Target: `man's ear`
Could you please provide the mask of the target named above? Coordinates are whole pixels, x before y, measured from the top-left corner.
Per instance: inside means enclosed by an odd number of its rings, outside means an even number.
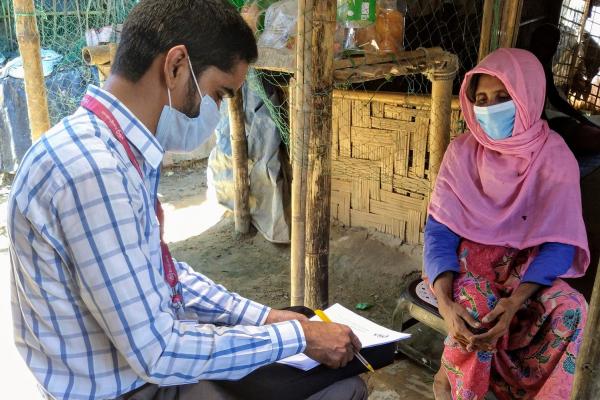
[[[184,45],[179,45],[170,49],[165,56],[164,69],[165,82],[168,89],[172,91],[182,83],[180,82],[187,82],[188,77],[186,71],[188,71],[188,63],[187,59],[188,55],[187,50]]]

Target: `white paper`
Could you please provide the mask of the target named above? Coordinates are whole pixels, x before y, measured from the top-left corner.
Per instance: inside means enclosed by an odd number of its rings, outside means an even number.
[[[361,342],[363,348],[372,347],[402,340],[409,338],[410,334],[394,331],[373,322],[336,303],[324,311],[331,321],[346,325],[351,328],[354,333]],[[319,365],[317,361],[313,360],[304,354],[300,353],[277,362],[307,371]],[[315,322],[321,320],[317,315],[310,319]]]

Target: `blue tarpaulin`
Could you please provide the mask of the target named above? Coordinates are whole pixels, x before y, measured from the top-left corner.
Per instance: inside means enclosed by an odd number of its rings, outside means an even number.
[[[24,81],[7,74],[0,78],[0,172],[15,172],[21,159],[31,145],[31,138],[24,85]],[[46,78],[46,86],[48,94],[49,111],[52,123],[56,123],[59,119],[72,113],[77,107],[79,99],[83,96],[88,84],[80,70],[75,68],[65,69],[58,68]]]

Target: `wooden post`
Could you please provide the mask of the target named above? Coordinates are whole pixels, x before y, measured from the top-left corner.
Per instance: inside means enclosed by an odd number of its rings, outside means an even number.
[[[429,137],[429,176],[431,184],[431,188],[433,189],[441,164],[443,157],[450,140],[452,93],[453,79],[455,78],[458,68],[458,58],[454,55],[448,55],[449,59],[444,68],[430,72],[428,76],[432,83],[431,117],[430,118],[431,129]]]
[[[498,16],[495,9],[495,0],[484,0],[483,9],[482,25],[481,29],[479,53],[478,61],[480,61],[496,48],[491,43],[493,37],[499,34],[499,39],[497,45],[500,47],[514,47],[518,36],[523,0],[503,0],[501,9]],[[499,32],[493,32],[495,17],[500,20]]]
[[[582,12],[581,24],[579,28],[578,35],[578,41],[580,44],[583,39],[583,35],[585,32],[585,26],[587,22],[588,18],[589,13],[590,15],[591,0],[586,0]]]
[[[479,56],[478,61],[480,61],[487,56],[490,52],[490,45],[494,11],[494,0],[484,0],[482,22],[480,38]]]
[[[336,25],[337,0],[314,0],[312,20],[305,19],[304,31],[311,34],[310,39],[312,44],[312,62],[310,66],[310,75],[305,75],[303,80],[309,79],[312,87],[312,95],[309,105],[310,112],[309,167],[307,176],[305,268],[305,305],[313,309],[326,307],[328,303],[328,275],[331,193],[331,155],[334,40]],[[310,38],[306,35],[305,41]]]
[[[110,73],[111,66],[115,57],[117,49],[117,43],[110,43],[107,45],[103,45],[86,47],[82,49],[82,57],[85,63],[90,66],[96,66],[99,71],[99,79],[101,84],[107,79]]]
[[[518,36],[523,0],[504,0],[503,14],[500,32],[500,38],[499,43],[500,47],[514,47]]]
[[[577,64],[580,54],[586,50],[583,47],[583,36],[585,32],[585,26],[587,22],[589,12],[591,4],[591,0],[586,0],[582,12],[581,25],[580,25],[577,37],[577,45],[572,49],[571,60],[569,69],[568,80],[567,80],[569,87],[571,87],[575,76]]]
[[[290,302],[292,306],[304,305],[305,265],[306,215],[306,186],[308,158],[308,137],[310,121],[310,114],[309,103],[312,98],[312,94],[310,82],[310,69],[312,62],[310,31],[307,31],[305,21],[312,21],[313,0],[298,0],[298,12],[296,50],[296,72],[293,81],[296,85],[290,89],[290,99],[294,113],[290,114],[293,120],[290,124],[291,135],[292,183],[291,271],[291,281]]]
[[[234,212],[235,228],[236,234],[243,236],[249,233],[250,227],[249,196],[248,159],[247,151],[248,153],[247,140],[245,130],[245,117],[242,92],[241,89],[229,100],[228,106],[230,123],[230,136],[232,148],[232,156],[235,194],[234,203]]]
[[[587,321],[585,326],[583,343],[580,349],[576,364],[576,370],[571,397],[572,400],[596,400],[600,398],[600,337],[598,334],[600,327],[600,273],[597,273],[595,279]]]
[[[19,51],[23,61],[25,91],[27,100],[28,114],[30,125],[32,141],[36,141],[45,132],[50,129],[50,123],[46,90],[41,58],[40,40],[36,20],[34,2],[33,0],[14,0],[13,4],[15,13],[16,33],[19,47]]]

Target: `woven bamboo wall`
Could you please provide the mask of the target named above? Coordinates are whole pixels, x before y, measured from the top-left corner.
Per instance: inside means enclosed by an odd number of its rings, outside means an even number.
[[[423,229],[431,185],[428,168],[428,143],[431,97],[401,94],[335,91],[333,101],[332,200],[332,217],[347,226],[372,228],[399,238],[410,244],[419,244],[423,242]],[[458,101],[454,99],[452,103],[452,127],[451,138],[463,131]]]

